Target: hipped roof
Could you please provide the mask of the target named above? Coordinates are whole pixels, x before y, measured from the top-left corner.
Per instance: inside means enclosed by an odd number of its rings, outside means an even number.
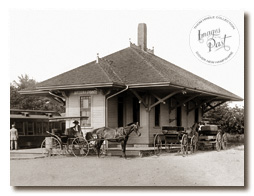
[[[128,85],[130,89],[141,85],[144,87],[148,87],[153,84],[153,86],[164,84],[171,86],[181,87],[191,89],[195,91],[210,93],[226,97],[230,100],[238,101],[242,100],[242,98],[208,81],[167,61],[155,55],[140,49],[140,48],[131,44],[131,46],[119,51],[99,59],[98,62],[94,61],[44,81],[38,84],[36,90],[43,90],[72,89],[78,88],[101,87],[113,86],[122,87]]]

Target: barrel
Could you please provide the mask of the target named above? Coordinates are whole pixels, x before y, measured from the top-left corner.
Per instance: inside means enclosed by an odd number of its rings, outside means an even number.
[[[46,137],[45,140],[45,145],[46,149],[52,149],[53,143],[52,137]]]

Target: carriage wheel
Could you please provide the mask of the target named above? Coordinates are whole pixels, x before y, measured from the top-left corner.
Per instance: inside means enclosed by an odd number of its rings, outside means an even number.
[[[221,143],[220,142],[216,142],[216,150],[219,151],[221,150]]]
[[[197,148],[197,138],[194,134],[191,138],[191,143],[190,141],[191,146],[190,144],[190,149],[191,153],[192,153],[196,152]]]
[[[184,154],[188,154],[188,142],[187,140],[189,140],[184,138],[188,136],[184,135],[183,135],[181,139],[181,152],[184,157]],[[182,142],[187,141],[187,143],[183,144],[185,143]]]
[[[216,150],[219,151],[221,150],[221,133],[219,132],[216,136]]]
[[[225,150],[227,149],[227,136],[225,132],[222,137],[222,149]]]
[[[161,136],[157,134],[154,139],[154,152],[156,156],[157,154],[157,156],[161,154],[162,148],[162,142],[160,137]]]
[[[46,148],[46,139],[44,139],[41,145],[42,154],[46,157],[47,156],[57,155],[61,155],[62,149],[62,148],[61,144],[59,140],[53,137],[51,137],[51,141],[52,143],[51,148]]]
[[[72,152],[74,156],[79,157],[83,157],[87,156],[87,155],[89,152],[89,145],[87,141],[88,140],[86,140],[83,138],[75,138],[72,143]]]

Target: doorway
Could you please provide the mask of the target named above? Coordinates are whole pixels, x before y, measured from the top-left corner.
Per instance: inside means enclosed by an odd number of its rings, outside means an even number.
[[[137,122],[140,123],[140,106],[138,98],[134,97],[133,100],[133,122]]]
[[[195,111],[195,121],[196,123],[199,122],[199,108],[196,108]]]
[[[181,120],[181,118],[182,114],[181,116],[182,112],[181,107],[177,107],[177,115],[176,113],[177,117],[177,126],[181,126],[182,125]]]
[[[123,127],[124,121],[124,101],[123,97],[118,97],[118,127]]]

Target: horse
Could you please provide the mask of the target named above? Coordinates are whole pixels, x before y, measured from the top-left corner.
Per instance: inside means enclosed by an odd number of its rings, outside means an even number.
[[[122,127],[114,129],[112,128],[106,127],[98,128],[93,130],[90,135],[93,136],[95,135],[97,139],[96,140],[96,144],[95,144],[97,152],[98,157],[100,157],[100,149],[102,144],[104,140],[121,143],[122,149],[122,157],[127,158],[126,155],[126,146],[129,136],[133,131],[139,136],[141,136],[141,132],[140,134],[139,129],[138,123],[131,123],[126,126],[127,127]],[[89,139],[94,139],[92,138],[86,138]]]

